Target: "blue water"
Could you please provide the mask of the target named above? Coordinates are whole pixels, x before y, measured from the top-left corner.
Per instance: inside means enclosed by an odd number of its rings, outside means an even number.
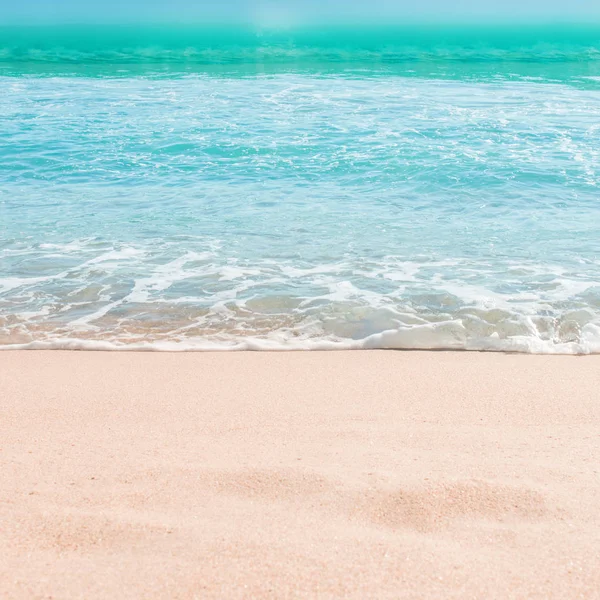
[[[167,349],[392,347],[586,353],[600,350],[600,28],[564,28],[559,30],[461,29],[304,31],[296,32],[104,29],[91,32],[56,29],[0,29],[0,346],[5,347],[143,348]]]

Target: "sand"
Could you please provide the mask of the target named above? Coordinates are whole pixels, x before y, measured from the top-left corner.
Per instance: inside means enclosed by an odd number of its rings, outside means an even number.
[[[533,356],[471,353],[370,351],[282,353],[136,353],[0,351],[0,596],[5,598],[600,598],[600,357]]]

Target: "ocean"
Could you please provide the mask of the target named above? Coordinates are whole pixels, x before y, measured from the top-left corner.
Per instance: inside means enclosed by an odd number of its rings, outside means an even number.
[[[197,26],[0,27],[0,348],[154,349],[163,350],[392,348],[489,350],[575,354],[600,352],[600,26],[423,26],[274,28]]]

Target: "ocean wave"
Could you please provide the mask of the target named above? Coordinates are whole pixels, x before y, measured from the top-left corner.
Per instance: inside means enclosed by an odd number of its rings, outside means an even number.
[[[123,76],[134,72],[150,75],[202,72],[266,73],[291,70],[326,72],[339,70],[376,73],[380,71],[456,77],[536,77],[558,80],[596,76],[600,74],[600,28],[564,26],[560,28],[462,28],[392,27],[287,29],[174,27],[152,28],[103,27],[89,28],[50,27],[28,28],[0,28],[0,68],[7,73],[49,73]]]
[[[463,324],[459,320],[443,323],[388,330],[357,340],[330,337],[324,338],[300,339],[276,337],[229,337],[222,335],[220,341],[201,338],[191,338],[183,340],[167,340],[126,342],[107,339],[90,339],[71,337],[52,337],[19,343],[0,344],[0,350],[73,350],[128,351],[164,351],[168,352],[201,351],[217,352],[222,351],[298,351],[365,350],[427,350],[472,351],[541,354],[584,355],[600,353],[600,325],[591,325],[587,327],[578,341],[559,342],[534,336],[512,336],[501,338],[497,335],[481,338],[468,338]]]
[[[113,65],[150,64],[229,65],[253,63],[262,64],[285,64],[304,63],[317,66],[321,63],[366,63],[372,66],[400,63],[442,62],[473,63],[531,63],[535,64],[556,63],[600,63],[600,49],[596,46],[584,48],[538,47],[514,49],[445,47],[426,49],[407,47],[384,47],[377,49],[360,49],[256,45],[252,48],[227,48],[221,49],[189,47],[182,49],[172,49],[153,46],[143,47],[134,46],[110,49],[82,49],[61,47],[39,48],[0,47],[0,63],[35,63],[84,64],[89,65],[107,63]]]

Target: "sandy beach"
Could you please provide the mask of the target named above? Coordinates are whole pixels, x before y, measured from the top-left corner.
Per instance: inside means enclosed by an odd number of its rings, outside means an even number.
[[[157,353],[0,351],[0,548],[0,598],[600,598],[600,358],[439,352]]]

